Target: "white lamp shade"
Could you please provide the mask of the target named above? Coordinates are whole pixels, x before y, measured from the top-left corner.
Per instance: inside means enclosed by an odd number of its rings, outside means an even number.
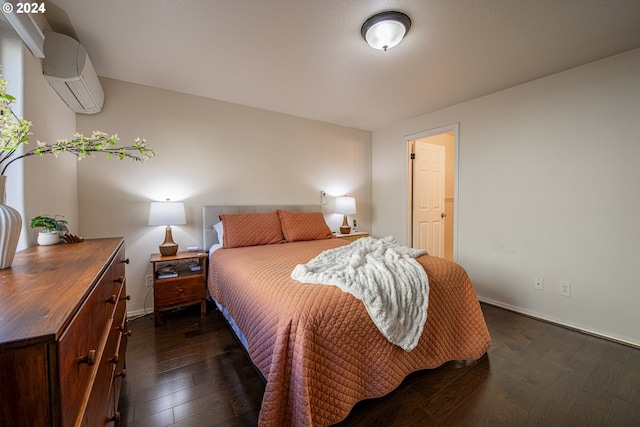
[[[356,208],[356,202],[354,197],[348,197],[340,197],[336,198],[335,212],[338,214],[347,215],[352,215],[357,213]]]
[[[165,202],[152,202],[150,207],[149,216],[149,225],[163,225],[167,226],[174,225],[182,225],[186,224],[186,218],[185,214],[184,203],[180,202],[171,202],[167,201]]]

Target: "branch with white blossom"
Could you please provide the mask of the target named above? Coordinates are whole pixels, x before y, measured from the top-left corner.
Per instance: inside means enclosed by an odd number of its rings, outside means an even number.
[[[80,160],[88,156],[95,157],[96,153],[105,153],[107,159],[115,156],[120,160],[127,159],[138,162],[144,162],[155,155],[154,149],[147,147],[145,138],[136,138],[132,145],[122,147],[118,146],[119,139],[117,134],[112,135],[99,131],[93,131],[90,137],[85,136],[81,133],[75,133],[71,139],[59,139],[52,143],[37,141],[36,147],[21,154],[17,155],[17,151],[20,146],[28,144],[31,131],[32,123],[16,115],[10,106],[16,101],[14,97],[6,93],[7,81],[0,76],[0,175],[4,175],[8,167],[16,161],[30,156],[51,154],[56,157],[61,153],[70,153],[74,155]]]

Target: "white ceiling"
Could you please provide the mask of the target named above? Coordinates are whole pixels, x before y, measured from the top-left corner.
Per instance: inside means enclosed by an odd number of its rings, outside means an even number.
[[[54,30],[77,38],[85,47],[99,75],[366,130],[420,115],[628,50],[640,47],[640,0],[220,0],[53,0],[47,2],[47,18]],[[368,17],[383,10],[401,10],[412,18],[412,28],[401,44],[387,52],[372,50],[360,36],[360,27]]]

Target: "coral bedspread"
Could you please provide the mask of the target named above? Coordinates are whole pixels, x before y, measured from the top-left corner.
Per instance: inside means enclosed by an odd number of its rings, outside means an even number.
[[[382,396],[396,388],[406,375],[417,370],[437,367],[447,361],[480,358],[490,346],[490,337],[474,290],[464,269],[456,264],[437,257],[423,256],[417,259],[427,272],[430,286],[428,317],[418,346],[410,353],[388,342],[374,325],[361,301],[333,286],[303,284],[290,278],[293,268],[298,264],[307,262],[324,250],[347,244],[341,239],[329,239],[216,250],[211,254],[208,285],[211,295],[228,310],[246,336],[252,361],[267,379],[259,420],[260,426],[323,426],[335,423],[346,417],[355,403],[363,399]]]

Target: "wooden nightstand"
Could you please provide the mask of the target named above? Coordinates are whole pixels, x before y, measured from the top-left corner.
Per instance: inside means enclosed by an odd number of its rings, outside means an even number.
[[[348,234],[345,234],[337,233],[334,235],[338,238],[351,241],[354,241],[358,239],[368,237],[370,233],[364,232],[359,232],[352,232]]]
[[[151,255],[150,260],[153,266],[154,300],[154,318],[155,326],[160,326],[160,310],[201,303],[201,317],[206,317],[206,273],[207,267],[206,263],[207,255],[205,251],[182,251],[173,256],[162,256],[158,253]],[[158,272],[174,268],[178,276],[163,278],[158,278]],[[192,271],[191,266],[201,267],[196,271]]]

